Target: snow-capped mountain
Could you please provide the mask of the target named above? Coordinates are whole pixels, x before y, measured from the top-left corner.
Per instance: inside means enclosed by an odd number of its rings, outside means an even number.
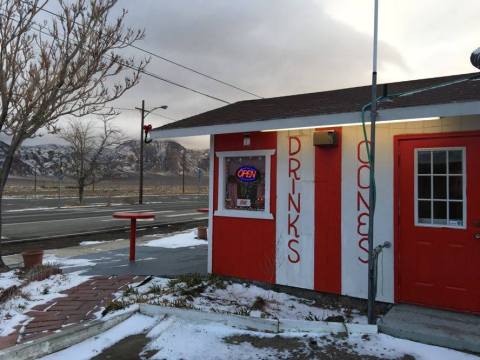
[[[208,150],[195,150],[187,149],[175,141],[156,141],[144,146],[144,168],[146,173],[152,173],[170,175],[181,174],[182,168],[183,151],[185,151],[185,173],[193,176],[198,174],[199,169],[205,174],[208,170]],[[34,174],[36,169],[37,175],[50,176],[57,176],[61,165],[64,170],[65,175],[68,176],[68,165],[72,163],[70,152],[68,146],[55,144],[44,144],[46,145],[22,146],[17,153],[10,174],[14,176],[29,176]],[[115,169],[114,176],[126,177],[137,173],[139,164],[138,158],[139,152],[139,141],[129,140],[104,154]],[[6,148],[6,143],[0,142],[0,164],[3,160]]]

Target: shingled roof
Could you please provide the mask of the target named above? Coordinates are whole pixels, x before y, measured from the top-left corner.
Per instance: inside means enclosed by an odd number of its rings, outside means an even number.
[[[196,115],[154,129],[159,132],[166,130],[177,130],[207,126],[212,126],[258,122],[275,119],[294,118],[317,115],[326,115],[357,112],[371,100],[371,86],[360,86],[351,88],[262,99],[242,101]],[[379,109],[401,108],[428,105],[444,104],[476,101],[480,100],[480,81],[469,81],[416,94],[412,96],[397,98],[391,101],[381,103]],[[456,75],[383,84],[378,87],[379,95],[383,95],[411,91],[416,89],[425,88],[477,75],[478,73]]]

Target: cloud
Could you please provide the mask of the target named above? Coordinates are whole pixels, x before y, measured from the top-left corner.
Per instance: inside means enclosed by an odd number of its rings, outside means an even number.
[[[143,0],[141,6],[128,0],[120,0],[118,6],[128,8],[127,22],[134,27],[145,27],[146,37],[140,46],[200,70],[263,96],[267,97],[324,90],[364,84],[370,82],[372,42],[370,35],[358,31],[347,24],[332,18],[321,4],[312,0],[246,0],[242,1],[208,0],[171,1]],[[179,119],[223,105],[219,103],[168,85],[144,76],[140,85],[125,96],[118,104],[131,107],[137,106],[143,97],[151,107],[167,103],[170,108],[166,113]],[[153,58],[148,70],[232,102],[252,97]],[[407,66],[400,53],[389,44],[382,43],[380,66],[406,72]],[[119,119],[119,124],[134,135],[135,113],[125,113]],[[167,122],[151,116],[150,120],[155,126]]]
[[[207,1],[195,0],[178,2],[164,1],[146,1],[141,8],[131,6],[124,0],[119,5],[128,5],[130,23],[144,25],[148,34],[144,46],[237,84],[265,96],[275,96],[302,92],[317,91],[368,82],[370,77],[371,57],[371,39],[369,35],[358,32],[348,25],[332,18],[321,5],[311,0],[252,0],[236,1],[214,0]],[[155,59],[150,66],[151,71],[173,70],[169,74],[177,79],[212,91],[216,94],[232,100],[244,99],[245,95],[196,77],[190,73],[166,67]],[[400,53],[388,44],[382,44],[382,58],[380,64],[393,64],[402,70],[406,67]]]

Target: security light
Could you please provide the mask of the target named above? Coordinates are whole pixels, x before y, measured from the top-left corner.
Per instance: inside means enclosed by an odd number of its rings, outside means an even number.
[[[480,47],[473,51],[471,55],[470,60],[473,66],[479,69],[480,69]]]

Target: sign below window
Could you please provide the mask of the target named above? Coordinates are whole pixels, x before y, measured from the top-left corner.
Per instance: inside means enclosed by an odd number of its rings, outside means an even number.
[[[242,182],[252,182],[256,181],[258,176],[258,172],[256,168],[251,166],[243,166],[239,168],[238,168],[236,172],[236,178]]]
[[[237,199],[236,203],[237,207],[250,207],[251,205],[251,200],[249,199]]]

